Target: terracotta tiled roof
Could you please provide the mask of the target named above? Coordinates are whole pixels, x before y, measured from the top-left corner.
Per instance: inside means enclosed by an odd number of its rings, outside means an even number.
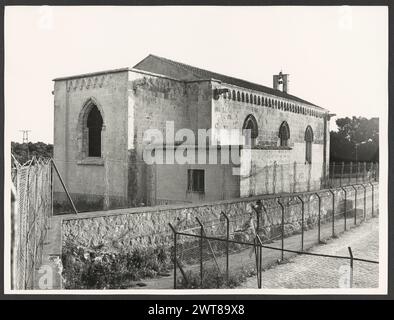
[[[213,72],[199,68],[175,61],[165,58],[150,54],[150,56],[160,60],[167,63],[174,65],[190,72],[198,79],[208,79],[212,78],[221,81],[225,83],[235,85],[247,89],[258,91],[277,96],[289,99],[316,107],[322,109],[324,109],[312,103],[295,96],[289,94],[275,89],[258,84],[254,83],[244,80],[236,78]]]

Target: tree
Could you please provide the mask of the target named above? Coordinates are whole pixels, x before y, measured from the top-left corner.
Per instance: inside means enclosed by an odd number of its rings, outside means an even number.
[[[338,131],[330,131],[330,160],[338,162],[343,161],[371,161],[375,162],[379,161],[379,118],[373,118],[369,119],[362,117],[354,117],[339,118],[335,121],[338,127]]]
[[[32,143],[33,142],[25,143],[21,144],[17,142],[11,142],[11,151],[19,163],[23,164],[34,156],[38,158],[53,158],[53,144],[46,144],[42,142]]]

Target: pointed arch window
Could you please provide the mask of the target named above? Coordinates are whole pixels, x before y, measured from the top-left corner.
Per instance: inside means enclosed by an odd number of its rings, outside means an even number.
[[[105,117],[101,105],[91,96],[84,104],[78,118],[77,134],[78,152],[78,164],[90,164],[103,165],[103,159],[102,155],[103,151],[103,140],[105,128],[104,121]]]
[[[252,115],[251,114],[246,117],[242,128],[243,130],[243,135],[245,135],[246,139],[246,145],[251,147],[255,146],[256,142],[256,139],[258,135],[258,126],[256,118]]]
[[[101,133],[103,124],[103,120],[100,112],[95,104],[89,112],[87,118],[87,124],[86,124],[88,131],[88,157],[101,157]]]
[[[306,148],[305,159],[306,163],[311,164],[312,162],[312,149],[313,135],[313,131],[311,127],[309,126],[307,126],[305,133],[305,142]]]
[[[283,147],[288,147],[288,142],[290,138],[290,130],[287,122],[285,121],[283,121],[281,125],[279,130],[280,146]]]

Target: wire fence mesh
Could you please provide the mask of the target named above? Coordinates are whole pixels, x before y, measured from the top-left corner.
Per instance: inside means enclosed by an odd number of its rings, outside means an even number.
[[[307,254],[309,249],[354,227],[378,214],[378,191],[377,184],[372,183],[366,184],[347,186],[334,192],[331,189],[301,194],[272,197],[257,201],[251,212],[240,214],[222,212],[220,218],[202,222],[196,218],[196,225],[187,229],[177,230],[172,227],[174,239],[175,257],[174,288],[226,288],[235,286],[249,277],[256,276],[257,282],[261,287],[261,270],[268,268],[274,264],[285,261],[294,256],[301,253]],[[341,260],[349,257],[330,257]],[[328,262],[336,266],[340,262]]]
[[[13,289],[33,289],[35,269],[40,265],[42,257],[42,250],[44,241],[49,224],[49,218],[51,214],[52,206],[52,198],[51,179],[52,173],[50,160],[38,159],[34,158],[22,166],[14,158],[12,170],[12,180],[15,192],[12,198],[14,203],[12,213],[12,259],[11,264],[13,277],[12,282]]]

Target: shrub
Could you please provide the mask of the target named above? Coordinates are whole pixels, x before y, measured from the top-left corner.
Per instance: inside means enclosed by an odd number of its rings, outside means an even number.
[[[160,273],[167,272],[171,265],[171,261],[168,248],[162,247],[135,248],[129,251],[113,252],[107,252],[104,250],[83,248],[72,243],[68,243],[64,246],[62,256],[64,284],[66,289],[120,289],[135,286],[135,282],[145,278],[151,278],[156,276]]]

